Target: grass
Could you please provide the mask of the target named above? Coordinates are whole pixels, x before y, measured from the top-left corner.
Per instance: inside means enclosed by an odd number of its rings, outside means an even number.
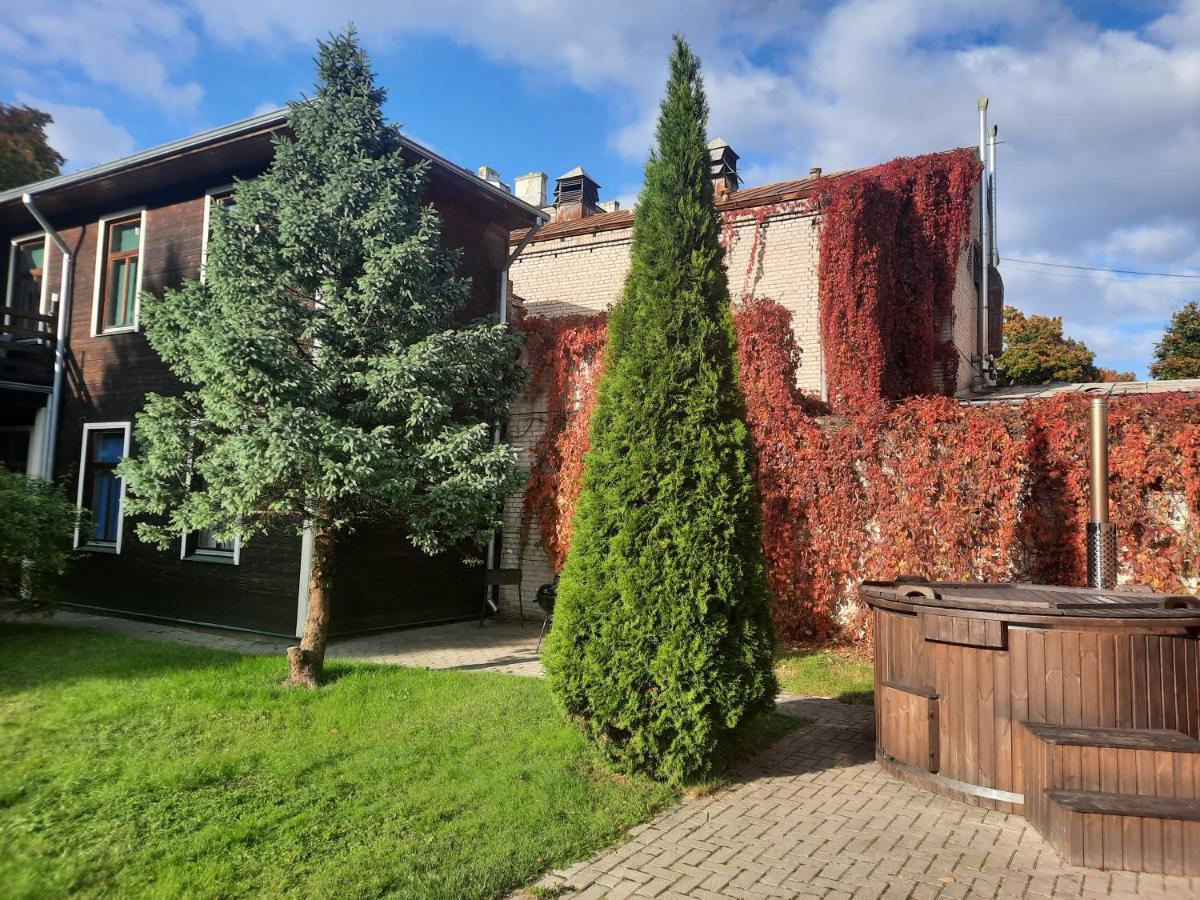
[[[4,897],[117,896],[494,897],[615,841],[626,828],[647,819],[679,795],[645,778],[616,776],[599,763],[577,731],[564,722],[544,682],[514,676],[417,670],[351,663],[331,664],[332,683],[317,692],[280,687],[284,660],[36,626],[0,625],[0,883]],[[744,753],[795,726],[772,713],[745,730],[730,753]]]
[[[832,648],[822,649],[801,648],[780,652],[776,659],[776,671],[782,692],[808,696],[832,697],[842,702],[869,704],[873,702],[874,670],[872,660],[851,648]]]

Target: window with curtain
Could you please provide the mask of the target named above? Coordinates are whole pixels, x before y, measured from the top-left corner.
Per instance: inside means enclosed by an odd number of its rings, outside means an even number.
[[[138,280],[141,219],[140,215],[127,219],[108,223],[103,278],[103,330],[125,328],[135,325],[136,299]]]
[[[123,429],[98,429],[87,432],[88,440],[84,484],[83,505],[91,514],[88,543],[116,546],[121,515],[121,480],[115,471],[124,454],[125,434]]]

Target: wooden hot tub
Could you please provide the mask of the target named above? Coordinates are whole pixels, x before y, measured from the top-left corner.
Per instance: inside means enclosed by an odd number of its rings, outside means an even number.
[[[1140,589],[1100,590],[1021,584],[864,582],[859,595],[874,609],[877,759],[889,772],[905,780],[973,804],[1026,815],[1070,862],[1178,874],[1200,874],[1200,607],[1200,598],[1159,594]]]

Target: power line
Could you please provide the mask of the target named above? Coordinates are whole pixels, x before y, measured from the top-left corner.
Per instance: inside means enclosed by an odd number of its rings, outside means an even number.
[[[1200,274],[1186,274],[1142,271],[1053,263],[1004,257],[1000,257],[1004,261],[1039,266],[1097,272],[1101,272],[1126,275],[1200,280]]]
[[[1095,282],[1102,281],[1120,283],[1128,285],[1165,285],[1170,284],[1179,285],[1180,281],[1159,277],[1149,277],[1136,280],[1119,277],[1109,277],[1102,273],[1080,273],[1061,271],[1048,271],[1044,269],[1027,268],[1013,260],[1005,260],[1013,267],[1009,270],[1042,277],[1047,277]]]

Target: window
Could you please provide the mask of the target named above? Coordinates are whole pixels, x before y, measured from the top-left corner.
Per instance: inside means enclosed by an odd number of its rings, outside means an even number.
[[[136,330],[138,322],[139,296],[142,278],[142,254],[145,219],[144,210],[101,220],[96,268],[96,284],[94,293],[93,334]]]
[[[122,536],[122,505],[124,486],[115,469],[128,452],[129,423],[85,424],[81,460],[78,506],[87,512],[76,534],[76,546],[120,553]]]
[[[29,448],[32,431],[32,426],[9,426],[0,428],[0,465],[18,474],[24,474],[27,470]]]
[[[210,530],[199,530],[184,537],[182,558],[186,560],[235,564],[239,563],[240,545],[239,540],[219,541]]]
[[[43,299],[44,279],[44,270],[46,259],[46,242],[44,236],[40,235],[33,238],[14,241],[11,248],[7,305],[15,310],[28,313],[37,314],[41,311]],[[18,327],[29,328],[33,324],[25,320],[15,322]]]
[[[212,232],[212,225],[214,218],[220,211],[231,209],[235,202],[232,185],[207,191],[205,198],[204,219],[201,256],[200,277],[203,282],[207,263],[209,243]]]

